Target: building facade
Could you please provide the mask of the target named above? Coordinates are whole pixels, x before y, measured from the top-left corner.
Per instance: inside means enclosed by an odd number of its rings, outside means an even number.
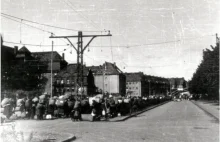
[[[169,91],[169,83],[168,79],[160,77],[153,76],[147,75],[146,75],[142,72],[137,72],[135,73],[125,73],[126,77],[126,85],[127,95],[139,97],[145,97],[153,95],[153,96],[158,95],[166,95]]]
[[[97,88],[100,93],[107,93],[113,95],[120,95],[124,96],[126,93],[126,78],[122,71],[117,67],[115,63],[106,62],[101,66],[90,66],[89,68],[93,71],[95,80],[95,84]]]
[[[173,90],[184,91],[182,90],[189,88],[187,87],[188,85],[187,81],[183,78],[170,78],[169,81],[171,86],[171,90]]]
[[[58,96],[60,95],[67,94],[76,95],[76,94],[80,95],[84,95],[93,96],[94,93],[95,95],[96,86],[95,88],[94,77],[92,71],[88,68],[84,66],[83,67],[83,86],[80,86],[82,85],[76,83],[77,81],[77,64],[70,64],[65,68],[60,71],[60,72],[55,75],[53,83],[54,89],[54,94]]]
[[[146,96],[146,92],[145,92],[146,90],[144,88],[144,76],[143,72],[139,72],[135,73],[125,73],[126,79],[126,87],[127,95],[139,97],[144,96]]]

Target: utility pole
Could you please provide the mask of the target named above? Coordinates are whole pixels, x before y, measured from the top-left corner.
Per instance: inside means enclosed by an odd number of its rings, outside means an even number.
[[[68,40],[68,41],[71,45],[76,51],[77,55],[77,76],[75,86],[77,95],[78,93],[78,89],[77,85],[79,85],[80,86],[82,90],[82,95],[84,92],[84,85],[83,68],[83,54],[86,48],[87,48],[94,38],[104,36],[113,36],[110,33],[110,31],[108,31],[108,34],[104,35],[100,34],[102,35],[83,35],[82,31],[78,31],[78,35],[68,36],[55,36],[51,35],[50,38],[64,38]],[[69,38],[78,38],[78,40],[77,45],[78,43],[77,49],[70,40]],[[83,47],[83,38],[87,38],[85,37],[89,38],[89,37],[91,38],[87,44]]]
[[[53,87],[53,44],[54,44],[52,40],[52,46],[51,59],[51,97],[52,99]]]

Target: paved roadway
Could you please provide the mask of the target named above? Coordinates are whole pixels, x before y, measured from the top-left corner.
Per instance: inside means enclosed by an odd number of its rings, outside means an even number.
[[[141,114],[139,116],[131,118],[123,122],[72,122],[68,119],[48,120],[43,121],[27,120],[21,120],[16,122],[17,126],[21,129],[27,131],[33,130],[34,131],[49,132],[53,133],[74,134],[76,137],[76,142],[107,142],[105,141],[114,142],[145,142],[143,141],[150,142],[219,142],[219,123],[191,102],[186,100],[179,102],[170,102]]]

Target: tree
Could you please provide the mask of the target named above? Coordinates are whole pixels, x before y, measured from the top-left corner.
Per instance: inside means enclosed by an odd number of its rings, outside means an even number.
[[[47,67],[48,66],[44,63],[40,63],[38,59],[35,59],[35,60],[20,62],[15,61],[11,64],[9,65],[3,64],[2,67],[1,74],[2,78],[1,82],[2,81],[1,85],[3,90],[24,90],[28,91],[33,90],[42,90],[45,85],[47,80],[46,78],[42,76],[42,74],[45,70]]]
[[[189,83],[189,89],[191,93],[199,94],[203,94],[205,97],[205,94],[208,94],[208,98],[213,98],[218,99],[219,97],[219,42],[218,40],[215,47],[211,46],[212,49],[207,49],[203,51],[203,59],[201,63],[198,67],[192,78]]]

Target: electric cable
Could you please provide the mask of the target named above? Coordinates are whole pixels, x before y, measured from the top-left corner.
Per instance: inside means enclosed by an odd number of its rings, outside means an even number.
[[[22,20],[27,22],[36,24],[49,27],[54,28],[65,30],[74,31],[81,31],[79,30],[67,28],[56,26],[51,25],[47,24],[45,24],[33,21],[21,18],[7,14],[3,13],[1,13],[2,16],[6,16],[17,19]],[[83,32],[101,32],[99,31],[88,31],[84,30],[86,31],[83,30]]]
[[[7,41],[3,41],[3,43],[6,42],[4,43],[17,44],[22,45],[35,46],[41,47],[44,46],[52,46],[50,45],[43,45],[39,44],[41,45],[35,44],[23,43],[15,42]],[[65,45],[53,45],[56,46],[68,46],[69,44]]]

